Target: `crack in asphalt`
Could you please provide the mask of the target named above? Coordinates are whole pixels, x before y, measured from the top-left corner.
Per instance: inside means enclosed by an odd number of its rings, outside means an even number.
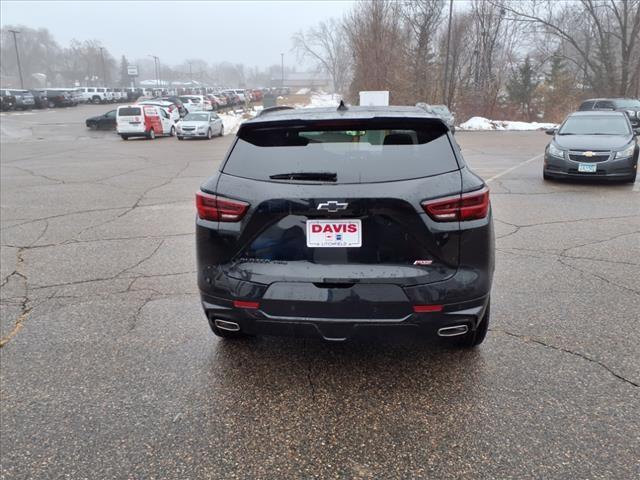
[[[640,387],[640,383],[638,383],[625,377],[614,370],[605,363],[590,357],[582,353],[548,343],[540,339],[524,335],[501,329],[489,329],[493,332],[501,333],[520,340],[526,343],[532,343],[557,351],[572,355],[599,366],[607,371],[614,377],[634,387]]]
[[[24,283],[24,294],[19,303],[21,310],[21,312],[15,320],[14,325],[11,331],[0,339],[0,348],[4,347],[22,328],[24,322],[28,317],[32,311],[32,307],[30,304],[28,279],[25,273],[21,273],[21,268],[24,263],[23,252],[24,254],[24,249],[19,249],[16,254],[17,257],[15,270],[8,276],[1,286],[6,285],[11,277],[14,276],[20,277]]]

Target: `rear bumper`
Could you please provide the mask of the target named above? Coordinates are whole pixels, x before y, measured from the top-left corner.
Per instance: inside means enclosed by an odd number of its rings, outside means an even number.
[[[201,293],[202,306],[209,321],[222,320],[239,325],[240,331],[252,335],[270,335],[321,338],[328,341],[343,341],[353,338],[373,335],[406,334],[411,335],[418,334],[431,337],[438,336],[438,331],[443,328],[465,325],[470,331],[476,329],[483,316],[489,302],[489,295],[466,301],[443,305],[442,311],[422,313],[409,312],[399,318],[349,318],[357,309],[357,305],[352,305],[343,318],[303,317],[270,315],[261,309],[235,308],[232,300],[213,297]]]

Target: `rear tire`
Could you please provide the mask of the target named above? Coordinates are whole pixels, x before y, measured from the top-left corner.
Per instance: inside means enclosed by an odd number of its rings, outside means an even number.
[[[125,135],[121,135],[121,138],[124,140],[128,140],[129,137]]]
[[[221,138],[224,134],[224,126],[221,126],[219,135]]]
[[[172,126],[170,130],[170,132],[169,136],[172,137],[176,135],[176,130],[174,126]]]
[[[177,136],[178,140],[182,140],[180,141],[184,140],[184,137],[180,136]]]
[[[473,348],[483,343],[486,337],[488,331],[490,319],[490,302],[489,302],[482,319],[477,327],[475,331],[471,331],[464,335],[457,338],[456,340],[457,344],[456,346],[460,348]]]
[[[150,129],[150,130],[148,134],[148,139],[153,140],[155,139],[155,133],[153,129]]]
[[[208,322],[211,329],[213,333],[217,336],[221,338],[237,340],[241,339],[245,339],[251,336],[240,331],[236,332],[225,330],[220,329],[214,324],[214,320],[208,318]]]

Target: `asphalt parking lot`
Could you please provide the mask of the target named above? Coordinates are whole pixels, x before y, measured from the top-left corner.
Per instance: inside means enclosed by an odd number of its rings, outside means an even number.
[[[110,109],[99,105],[1,116],[1,339],[1,479],[53,478],[453,478],[545,478],[626,479],[640,476],[640,189],[635,185],[542,182],[542,151],[549,138],[542,132],[460,132],[456,136],[470,165],[490,183],[498,239],[491,330],[485,343],[475,351],[459,351],[414,340],[377,339],[336,345],[304,339],[263,338],[235,343],[218,340],[210,331],[200,307],[195,279],[193,194],[201,182],[216,169],[233,137],[179,142],[174,138],[123,141],[111,132],[86,131],[83,119]]]

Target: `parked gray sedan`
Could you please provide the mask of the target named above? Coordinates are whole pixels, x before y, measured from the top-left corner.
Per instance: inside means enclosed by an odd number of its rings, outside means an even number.
[[[636,138],[640,132],[633,129],[625,113],[613,111],[588,111],[586,112],[576,112],[569,115],[558,129],[549,129],[546,133],[554,136],[545,151],[543,174],[544,179],[578,177],[585,178],[603,178],[628,182],[634,182],[636,177],[639,149]]]
[[[225,133],[222,120],[215,112],[195,112],[189,113],[176,124],[177,132],[177,139],[182,140],[185,138],[205,138],[210,139],[216,136],[221,136]]]

